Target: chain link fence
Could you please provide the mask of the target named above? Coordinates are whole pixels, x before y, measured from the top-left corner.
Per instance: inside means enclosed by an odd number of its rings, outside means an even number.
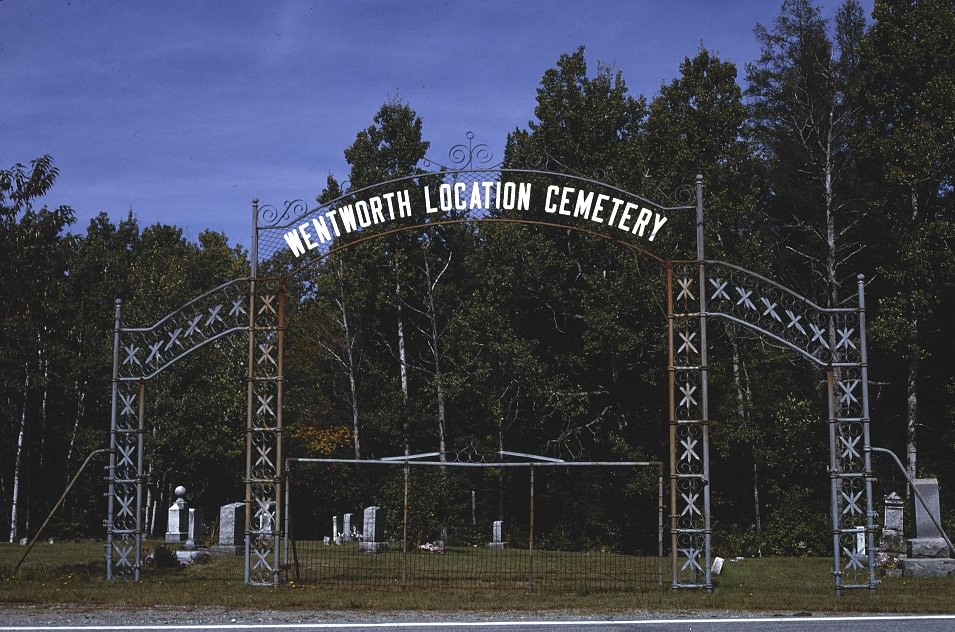
[[[645,591],[670,586],[663,554],[662,464],[643,462],[568,463],[548,462],[469,463],[410,460],[351,461],[328,459],[288,459],[289,478],[284,557],[287,580],[299,584],[333,583],[369,586],[479,588],[564,591]]]

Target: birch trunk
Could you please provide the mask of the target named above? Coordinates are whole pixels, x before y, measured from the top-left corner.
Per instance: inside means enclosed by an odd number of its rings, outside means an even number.
[[[85,380],[82,389],[77,381],[74,381],[74,389],[76,394],[77,400],[74,418],[74,422],[72,430],[66,458],[67,470],[65,474],[68,482],[70,475],[69,466],[74,449],[80,421],[85,409],[85,390],[87,383]]]
[[[919,336],[919,326],[918,319],[913,308],[909,323],[909,356],[908,373],[906,381],[906,447],[907,469],[911,478],[915,479],[917,470],[917,440],[918,402],[917,385],[920,359]],[[912,212],[911,220],[914,228],[919,216],[919,206],[917,193],[913,187],[910,193]]]
[[[29,370],[26,364],[24,366],[24,379],[22,393],[23,402],[21,413],[21,420],[18,435],[14,471],[11,508],[11,514],[9,540],[11,544],[16,540],[17,528],[20,480],[20,471],[22,459],[22,455],[27,417],[28,394],[29,384]]]
[[[408,425],[408,415],[407,406],[409,398],[408,366],[407,362],[403,315],[401,299],[401,286],[399,281],[396,281],[395,290],[395,304],[397,311],[397,329],[399,364],[399,372],[402,395],[403,409],[403,419],[405,443],[404,449],[406,456],[410,455],[410,429]]]
[[[42,472],[44,460],[45,446],[45,436],[47,417],[48,385],[49,361],[41,346],[38,352],[39,358],[39,363],[43,376],[43,388],[41,400],[40,433],[39,467]]]
[[[440,462],[446,462],[446,404],[442,381],[441,357],[435,304],[434,299],[434,288],[437,283],[437,278],[433,282],[430,261],[425,250],[424,257],[424,268],[427,292],[427,304],[430,323],[430,345],[432,353],[434,368],[434,380],[437,404],[437,431],[439,443]]]
[[[355,340],[350,328],[348,317],[344,279],[343,265],[339,262],[335,272],[338,278],[340,291],[338,303],[341,315],[340,323],[345,339],[345,367],[348,375],[350,388],[350,401],[352,413],[353,431],[353,443],[355,458],[361,459],[360,444],[360,420],[356,373],[356,363],[354,353]]]
[[[752,394],[748,376],[740,356],[737,338],[735,332],[730,332],[729,337],[732,349],[733,377],[736,390],[737,412],[741,425],[746,429],[750,429]],[[751,448],[753,456],[753,465],[752,470],[753,476],[752,485],[754,509],[754,525],[756,533],[757,556],[761,557],[762,534],[761,521],[761,511],[759,489],[759,459],[758,440],[754,434],[751,438]]]

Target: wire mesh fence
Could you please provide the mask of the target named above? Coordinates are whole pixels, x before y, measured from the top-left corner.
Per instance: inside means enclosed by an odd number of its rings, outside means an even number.
[[[368,586],[481,588],[568,591],[654,591],[670,584],[662,553],[662,472],[657,463],[460,463],[310,460],[294,460],[289,472],[285,557],[288,580],[300,584],[335,583]]]

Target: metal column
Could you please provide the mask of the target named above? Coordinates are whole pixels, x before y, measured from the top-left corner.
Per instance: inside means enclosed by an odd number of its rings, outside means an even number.
[[[284,307],[285,296],[284,279],[258,279],[257,269],[258,201],[253,201],[252,275],[249,296],[249,328],[246,445],[246,507],[244,581],[249,585],[278,585],[281,580],[280,552],[282,539],[282,413],[283,401],[285,312]]]
[[[670,431],[671,551],[673,588],[702,588],[709,591],[713,588],[710,570],[711,549],[709,476],[708,385],[706,346],[706,300],[703,222],[702,176],[696,176],[697,261],[693,262],[669,263],[667,269],[669,419]]]

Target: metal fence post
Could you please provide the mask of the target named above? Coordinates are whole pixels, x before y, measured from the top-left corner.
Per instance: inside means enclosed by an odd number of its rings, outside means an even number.
[[[534,467],[532,463],[529,467],[529,529],[528,560],[529,568],[528,575],[528,582],[529,592],[534,590],[534,493]]]

